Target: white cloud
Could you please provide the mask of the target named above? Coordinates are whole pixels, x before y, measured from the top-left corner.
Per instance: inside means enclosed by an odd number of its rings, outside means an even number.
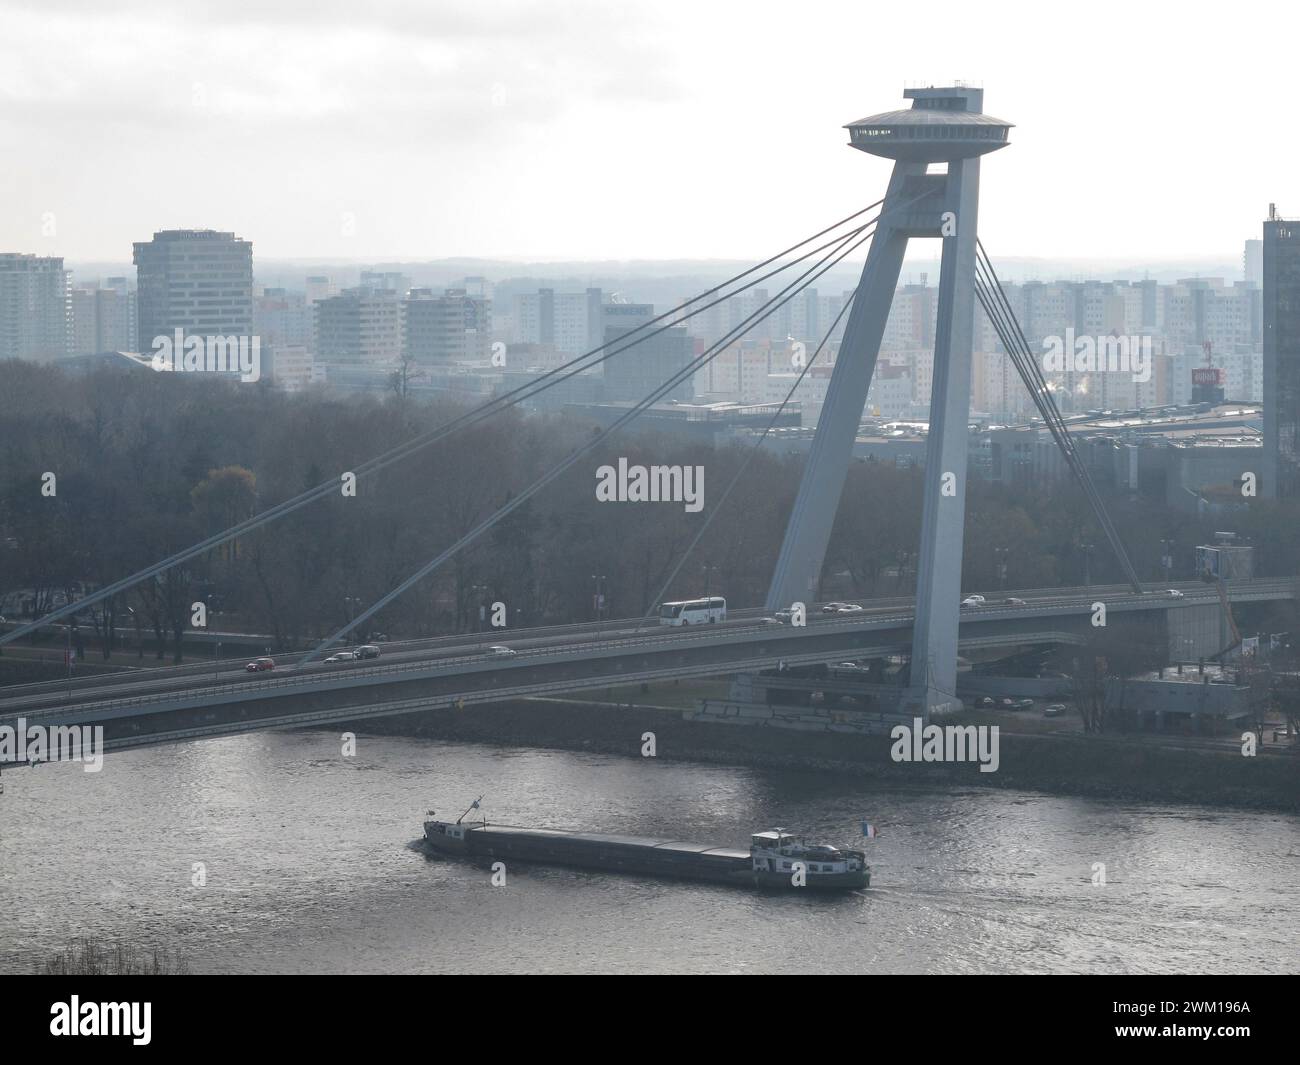
[[[984,78],[988,110],[1017,124],[1011,144],[985,165],[981,228],[991,249],[1006,255],[1160,257],[1207,250],[1235,253],[1273,199],[1285,204],[1300,152],[1288,129],[1289,69],[1269,60],[1255,4],[1151,10],[1110,1],[1070,6],[937,4],[923,19],[914,8],[831,2],[499,2],[231,2],[7,0],[0,49],[0,248],[76,257],[128,259],[131,242],[172,224],[236,228],[265,257],[429,258],[456,255],[555,258],[756,256],[880,196],[888,166],[844,147],[843,122],[900,105],[903,81],[924,76]],[[355,236],[343,237],[337,219],[346,210],[358,217]],[[60,219],[55,238],[40,235],[48,212]]]

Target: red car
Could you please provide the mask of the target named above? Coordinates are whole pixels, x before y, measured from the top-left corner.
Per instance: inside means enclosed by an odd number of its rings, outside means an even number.
[[[254,672],[269,671],[275,669],[275,664],[273,659],[268,657],[263,657],[254,660],[246,664],[245,669],[248,672]]]

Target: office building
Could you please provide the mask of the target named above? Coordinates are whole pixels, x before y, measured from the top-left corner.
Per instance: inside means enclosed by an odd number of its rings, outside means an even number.
[[[610,303],[601,307],[604,346],[602,356],[608,356],[603,363],[606,401],[640,401],[687,367],[694,357],[694,342],[684,328],[646,329],[636,334],[639,342],[617,342],[654,318],[654,307],[648,304]],[[691,376],[687,374],[670,388],[655,398],[659,402],[691,400],[693,393]]]
[[[574,357],[588,352],[603,343],[602,320],[603,294],[599,288],[589,288],[582,292],[558,293],[548,287],[535,292],[517,295],[513,302],[513,335],[518,343],[552,345],[558,352]]]
[[[414,288],[403,302],[405,348],[408,359],[423,366],[445,366],[459,362],[485,362],[491,357],[491,304],[489,300],[472,296],[464,288],[447,289],[440,296],[427,288]]]
[[[151,241],[134,243],[134,261],[137,271],[138,346],[145,351],[151,351],[156,337],[171,337],[178,328],[187,336],[254,336],[252,244],[232,233],[209,230],[173,230],[156,232]]]
[[[314,305],[315,317],[316,354],[318,361],[369,366],[398,364],[403,356],[403,324],[402,301],[396,289],[357,287],[345,290],[338,295],[320,300]]]

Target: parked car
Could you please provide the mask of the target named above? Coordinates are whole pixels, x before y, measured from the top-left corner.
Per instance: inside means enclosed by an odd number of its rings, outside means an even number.
[[[1016,708],[1016,701],[1009,697],[1002,697],[998,699],[996,704],[998,708],[1010,710]]]
[[[974,705],[978,708],[993,708],[995,705],[995,700],[991,697],[984,696],[977,699]]]
[[[1043,708],[1043,716],[1046,718],[1052,718],[1061,716],[1066,712],[1066,707],[1062,704],[1051,704]]]
[[[493,645],[488,648],[488,654],[492,656],[501,657],[507,657],[516,655],[515,651],[503,645]]]
[[[275,669],[275,663],[273,659],[268,657],[260,657],[246,664],[245,671],[254,673],[264,671],[269,671]]]
[[[358,646],[355,651],[355,657],[359,659],[367,659],[378,658],[381,652],[379,647],[372,644]]]
[[[1034,706],[1034,700],[1031,698],[1023,698],[1016,701],[1016,709],[1032,709]]]

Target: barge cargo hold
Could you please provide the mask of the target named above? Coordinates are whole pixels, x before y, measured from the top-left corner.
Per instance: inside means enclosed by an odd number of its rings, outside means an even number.
[[[424,823],[425,842],[430,850],[457,856],[499,860],[505,859],[609,871],[624,874],[676,877],[748,887],[783,889],[847,890],[869,886],[870,874],[863,852],[842,850],[824,845],[807,845],[781,829],[753,834],[749,851],[681,841],[490,824],[483,822],[467,823],[430,820]]]

